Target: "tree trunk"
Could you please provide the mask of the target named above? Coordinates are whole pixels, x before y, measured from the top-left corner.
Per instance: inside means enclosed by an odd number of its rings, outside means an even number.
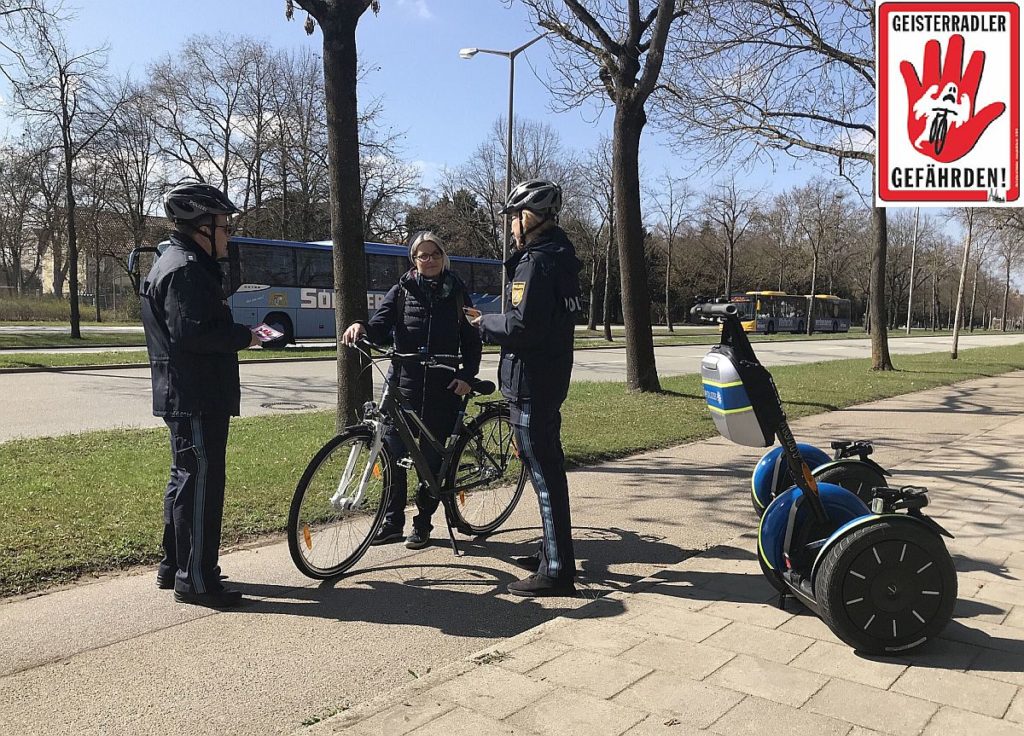
[[[597,276],[599,260],[596,257],[592,265],[589,291],[589,306],[588,323],[587,327],[588,331],[596,331],[597,307],[596,302]]]
[[[913,296],[916,253],[918,241],[919,227],[920,207],[916,208],[912,245],[912,253],[910,269],[909,292],[908,296],[906,334],[910,336],[912,328]]]
[[[727,302],[731,300],[733,280],[734,252],[734,244],[730,236],[726,233],[726,267],[724,291],[725,297]]]
[[[614,123],[613,158],[613,175],[616,200],[621,291],[626,343],[626,385],[628,391],[661,391],[656,366],[650,316],[650,298],[645,260],[640,200],[639,167],[639,144],[646,117],[642,104],[620,101],[617,106]]]
[[[955,314],[953,322],[953,336],[951,352],[951,359],[958,360],[958,345],[960,329],[960,324],[963,314],[963,302],[966,283],[966,278],[972,242],[973,230],[973,216],[969,216],[964,248],[960,275],[955,307]]]
[[[339,337],[350,323],[367,318],[366,275],[364,251],[362,198],[360,188],[357,89],[357,52],[355,31],[359,15],[354,13],[348,17],[339,12],[333,18],[319,18],[323,38],[327,133],[330,191],[331,235],[333,246],[336,333]],[[339,430],[357,420],[357,411],[372,394],[371,374],[362,372],[358,353],[343,346],[339,339],[337,349],[337,408],[336,425]]]
[[[65,168],[65,191],[68,245],[68,274],[71,338],[76,339],[81,339],[78,278],[78,254],[76,222],[76,201],[74,196],[73,183],[71,146],[70,141],[65,140],[64,144]]]
[[[809,337],[814,331],[816,282],[817,276],[819,258],[816,251],[812,257],[812,269],[810,289],[810,296],[808,300],[807,318],[806,325],[806,333]]]
[[[870,301],[872,370],[894,370],[888,347],[885,296],[885,279],[887,248],[887,230],[886,209],[881,207],[873,207],[872,216],[875,242],[873,247],[870,281],[871,288]]]
[[[667,243],[667,257],[666,268],[665,291],[665,315],[666,325],[669,332],[674,332],[670,308],[670,279],[672,259],[672,239],[670,237]]]
[[[937,272],[933,270],[932,279],[931,302],[931,329],[934,333],[937,329],[937,322],[938,318],[937,307]]]
[[[1006,333],[1008,314],[1008,300],[1010,285],[1010,259],[1007,257],[1006,264],[1006,268],[1004,286],[1004,293],[1002,303],[1002,309],[1001,313],[1002,317],[1001,322],[1001,331]]]
[[[615,243],[616,224],[614,187],[611,196],[609,219],[609,227],[605,258],[605,276],[603,310],[603,326],[605,339],[609,342],[613,341],[611,326],[611,259]]]
[[[972,294],[968,319],[968,326],[969,332],[973,333],[974,329],[974,315],[976,303],[977,289],[978,276],[980,268],[980,263],[978,263],[975,268],[972,286]]]
[[[94,283],[94,299],[96,319],[97,323],[101,323],[100,290],[100,265],[101,261],[100,254],[97,252],[94,257],[95,274]]]

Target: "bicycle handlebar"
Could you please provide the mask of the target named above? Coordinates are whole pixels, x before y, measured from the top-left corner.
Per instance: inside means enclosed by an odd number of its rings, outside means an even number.
[[[457,367],[438,362],[437,358],[452,358],[456,359],[460,356],[452,355],[433,355],[422,353],[405,354],[396,352],[393,347],[382,346],[371,342],[365,338],[360,338],[350,347],[364,353],[368,357],[372,357],[369,351],[376,351],[382,357],[393,361],[418,363],[428,368],[436,368],[448,370],[453,373],[457,372]],[[361,346],[368,348],[364,351]]]

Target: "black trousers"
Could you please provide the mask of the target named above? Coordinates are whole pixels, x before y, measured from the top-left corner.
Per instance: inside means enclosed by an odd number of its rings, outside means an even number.
[[[460,405],[445,395],[440,401],[428,402],[428,411],[420,415],[431,434],[439,442],[444,444],[451,433]],[[405,468],[397,466],[393,469],[391,494],[384,521],[384,525],[405,528],[405,508],[408,502],[408,474]],[[416,500],[417,513],[413,520],[413,528],[429,535],[433,527],[431,519],[439,504],[439,500],[430,495],[425,483],[421,482],[417,487]],[[396,429],[392,427],[384,437],[384,443],[391,457],[396,461],[408,456],[408,450]],[[421,443],[420,447],[433,473],[438,473],[442,464],[443,457],[426,443]],[[418,428],[414,425],[410,427],[416,435]]]
[[[571,520],[567,480],[564,468],[564,454],[560,437],[561,420],[560,405],[546,405],[526,401],[510,403],[511,415],[521,459],[526,467],[538,499],[543,534],[538,572],[554,578],[571,579],[577,574],[571,531]]]
[[[164,499],[163,558],[158,569],[161,577],[175,575],[175,591],[203,594],[220,590],[218,558],[221,534],[225,488],[225,459],[230,416],[202,414],[184,417],[164,417],[170,433],[172,455],[169,480]]]

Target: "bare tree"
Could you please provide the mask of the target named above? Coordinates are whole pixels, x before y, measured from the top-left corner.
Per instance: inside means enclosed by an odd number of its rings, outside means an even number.
[[[662,69],[668,37],[674,23],[685,14],[691,3],[684,0],[602,0],[584,4],[581,0],[523,0],[538,25],[552,32],[559,57],[555,73],[560,75],[550,86],[555,95],[565,106],[575,106],[592,97],[608,101],[614,106],[613,135],[613,167],[621,288],[626,338],[626,389],[636,391],[660,391],[651,330],[650,297],[645,261],[639,166],[639,142],[648,119],[647,105],[656,88]]]
[[[293,0],[309,14],[305,27],[308,34],[314,31],[313,18],[321,29],[323,40],[324,90],[326,101],[327,139],[330,188],[331,238],[333,242],[334,282],[337,334],[341,335],[349,324],[367,315],[364,245],[364,222],[360,167],[359,132],[359,112],[357,100],[358,69],[356,35],[357,24],[367,9],[379,12],[378,0]],[[338,397],[336,422],[339,430],[356,419],[358,409],[369,396],[372,389],[368,373],[361,375],[360,364],[354,351],[347,350],[338,340]],[[293,1],[286,0],[286,16],[291,18]]]
[[[705,195],[702,205],[703,216],[715,224],[723,258],[724,294],[727,299],[732,296],[736,247],[751,225],[756,207],[754,196],[738,188],[734,177],[728,183],[716,186],[716,191]]]
[[[41,250],[32,235],[34,203],[38,192],[35,173],[38,166],[38,159],[43,153],[31,146],[31,141],[24,140],[0,148],[0,268],[4,272],[6,284],[14,289],[17,294],[24,295],[28,283],[35,279],[40,269],[41,261]]]
[[[874,0],[708,0],[674,41],[670,68],[666,70],[665,94],[659,96],[672,132],[686,141],[706,144],[730,156],[738,152],[751,159],[781,151],[793,157],[826,156],[836,160],[840,175],[867,174],[874,165],[875,127]],[[892,370],[887,340],[885,288],[887,233],[884,208],[872,209],[874,240],[871,262],[871,319],[872,369]]]
[[[828,260],[829,246],[834,252],[838,243],[838,234],[841,222],[840,203],[843,196],[834,182],[816,176],[811,182],[797,190],[794,194],[798,209],[797,223],[804,237],[804,241],[811,255],[810,296],[807,307],[806,331],[808,335],[813,333],[815,322],[815,300],[812,296],[818,293],[819,264],[823,257]]]
[[[961,322],[963,314],[963,303],[966,279],[977,217],[977,209],[968,207],[958,211],[958,218],[964,226],[965,234],[961,267],[955,305],[955,314],[952,327],[953,333],[951,352],[951,358],[955,361],[958,357],[958,345]]]
[[[14,99],[20,111],[31,124],[51,128],[59,137],[58,148],[63,158],[65,215],[66,219],[71,337],[81,339],[78,297],[78,252],[74,176],[83,153],[110,123],[126,96],[124,88],[114,86],[106,73],[105,51],[101,48],[74,54],[68,47],[59,26],[51,24],[47,18],[39,17],[31,21],[33,44],[28,54],[20,59],[16,70],[8,75],[14,90]]]
[[[654,183],[650,198],[654,208],[659,215],[663,229],[666,259],[664,297],[666,326],[670,332],[674,331],[671,314],[670,293],[670,285],[673,262],[673,248],[680,236],[682,228],[693,217],[688,204],[694,193],[684,178],[672,176],[666,169]]]

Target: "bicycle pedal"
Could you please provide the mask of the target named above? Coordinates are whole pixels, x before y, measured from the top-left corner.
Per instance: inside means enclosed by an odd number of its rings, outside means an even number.
[[[414,463],[411,457],[405,457],[396,461],[396,465],[403,468],[407,470],[413,469]]]

